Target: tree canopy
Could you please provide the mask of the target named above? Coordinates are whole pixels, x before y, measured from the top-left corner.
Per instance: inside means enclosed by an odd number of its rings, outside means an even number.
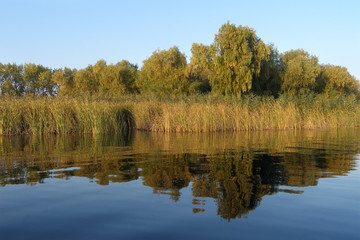
[[[213,58],[213,70],[214,74],[211,78],[211,86],[214,91],[226,95],[239,95],[250,91],[252,87],[252,82],[253,78],[259,75],[261,68],[261,63],[269,59],[270,50],[256,34],[254,30],[248,27],[238,26],[237,28],[234,24],[226,23],[219,29],[219,33],[215,35]]]
[[[211,91],[210,83],[210,79],[213,74],[212,67],[213,63],[212,52],[211,53],[212,47],[201,44],[194,43],[192,46],[191,51],[192,54],[190,62],[187,69],[187,75],[191,83],[189,91],[191,93],[199,92],[204,93]]]
[[[281,63],[280,56],[277,49],[271,44],[267,46],[270,50],[269,57],[265,60],[263,60],[261,64],[260,73],[253,78],[251,91],[258,95],[269,95],[278,96],[281,91],[281,75],[280,77],[281,69]]]
[[[311,93],[321,94],[330,97],[355,94],[360,98],[358,81],[345,67],[330,65],[320,65],[317,57],[302,49],[292,50],[280,54],[273,44],[265,44],[252,28],[244,26],[227,23],[221,26],[212,44],[208,45],[197,43],[192,44],[190,62],[188,63],[185,55],[175,46],[165,50],[155,50],[150,57],[144,60],[142,68],[125,60],[112,64],[107,64],[105,60],[100,60],[93,64],[81,69],[71,69],[66,67],[61,69],[53,69],[32,63],[22,65],[0,63],[0,94],[12,96],[34,95],[51,96],[55,95],[64,96],[97,95],[115,97],[127,94],[149,94],[166,95],[183,94],[187,95],[211,92],[228,96],[239,96],[243,94],[250,93],[257,95],[269,95],[277,97],[281,94],[296,95]]]
[[[113,64],[107,65],[106,61],[100,60],[94,65],[90,65],[84,69],[76,70],[72,70],[68,68],[64,68],[64,70],[56,70],[53,77],[53,81],[59,84],[59,94],[62,95],[101,94],[101,95],[113,97],[131,93],[136,93],[135,80],[137,76],[138,69],[137,65],[132,64],[126,60]]]
[[[311,92],[314,88],[316,79],[320,72],[320,66],[318,63],[318,58],[311,55],[302,49],[286,51],[285,53],[281,54],[282,70],[282,89],[283,93],[294,95],[297,95]]]
[[[355,77],[351,76],[345,67],[330,65],[322,65],[320,73],[317,79],[317,84],[316,89],[318,93],[321,93],[327,96],[335,96],[352,94],[356,94],[359,88],[359,84]]]
[[[137,85],[142,93],[148,93],[152,92],[158,94],[175,94],[186,93],[189,85],[189,82],[185,75],[185,71],[187,64],[186,58],[184,54],[179,51],[178,47],[172,47],[171,49],[165,50],[160,51],[160,50],[155,51],[148,59],[144,60],[142,68],[137,83]]]

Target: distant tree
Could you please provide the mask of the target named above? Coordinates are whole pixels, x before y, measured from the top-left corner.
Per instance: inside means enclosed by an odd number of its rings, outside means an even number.
[[[211,69],[213,62],[211,51],[211,46],[208,46],[201,44],[194,43],[192,46],[191,51],[192,54],[191,59],[186,71],[188,79],[191,83],[189,87],[189,93],[194,93],[198,92],[203,93],[209,92],[211,90],[210,83],[210,79],[213,73]]]
[[[185,55],[179,51],[178,47],[173,47],[168,50],[158,51],[153,52],[152,56],[151,56],[143,62],[143,66],[140,73],[139,77],[137,81],[137,85],[142,93],[147,93],[151,92],[159,94],[179,94],[188,92],[189,82],[185,74],[185,71],[187,64]]]
[[[135,85],[135,81],[138,73],[138,69],[137,65],[132,64],[125,60],[123,60],[114,65],[109,65],[105,68],[101,79],[100,80],[99,90],[101,94],[112,96],[116,96],[138,92]]]
[[[271,95],[276,97],[280,94],[281,90],[281,75],[280,77],[281,69],[281,65],[280,56],[277,49],[271,44],[267,46],[270,50],[270,54],[268,59],[262,61],[261,66],[260,74],[253,77],[252,86],[252,92],[258,95]]]
[[[56,84],[56,83],[52,81],[52,71],[48,68],[45,67],[41,65],[38,65],[31,63],[27,64],[25,64],[24,68],[23,79],[26,85],[25,90],[26,93],[35,95],[36,94],[43,94],[41,95],[53,94],[54,88]]]
[[[23,77],[27,87],[26,86],[26,91],[27,93],[31,93],[35,95],[37,92],[35,91],[39,88],[38,77],[40,73],[43,69],[42,69],[38,66],[32,63],[28,63],[30,64],[25,64],[24,69],[24,73]]]
[[[23,77],[23,65],[18,65],[8,63],[10,64],[0,64],[0,85],[1,93],[3,94],[12,95],[16,95],[20,96],[20,95],[24,94],[25,88],[25,83]]]
[[[215,36],[213,56],[213,74],[210,80],[212,91],[227,95],[240,95],[243,93],[249,92],[252,87],[253,78],[259,76],[262,62],[268,60],[270,52],[269,48],[265,45],[259,37],[257,37],[254,30],[248,27],[242,27],[241,25],[237,27],[234,24],[226,23],[219,29],[219,33]]]
[[[135,80],[137,76],[137,66],[125,60],[121,61],[114,65],[107,65],[106,60],[100,60],[94,65],[90,65],[84,69],[77,70],[73,70],[66,68],[63,70],[56,70],[52,80],[58,84],[58,95],[100,94],[106,96],[117,96],[129,93],[133,93],[137,92],[135,84]]]
[[[53,73],[51,70],[47,70],[41,73],[40,72],[38,82],[39,80],[39,94],[43,95],[44,96],[49,96],[47,95],[53,96],[55,93],[55,89],[56,83],[52,81],[52,77]]]
[[[76,71],[76,69],[72,69],[64,67],[66,68],[62,69],[55,70],[53,75],[52,76],[52,81],[58,86],[57,89],[57,94],[61,96],[68,95],[73,95],[74,93],[74,78]]]
[[[89,86],[91,85],[89,91],[93,93],[98,91],[100,87],[101,82],[106,78],[106,75],[107,65],[106,61],[102,59],[102,60],[97,61],[95,65],[90,67],[90,66],[87,68],[91,69],[92,74],[90,74],[91,76],[90,78],[92,81]]]
[[[296,50],[292,50],[281,54],[282,68],[282,89],[283,93],[294,95],[297,95],[311,92],[315,86],[315,81],[320,72],[320,66],[318,63],[318,58],[312,55],[301,49]]]
[[[98,89],[98,85],[95,79],[93,72],[93,67],[94,66],[90,65],[84,69],[81,69],[76,72],[74,78],[74,94],[77,95],[86,93],[87,94],[92,94],[96,93]]]
[[[359,84],[355,77],[351,76],[347,69],[345,67],[330,65],[321,65],[321,71],[316,81],[316,92],[321,93],[327,96],[349,95],[350,94],[358,94],[359,90]]]

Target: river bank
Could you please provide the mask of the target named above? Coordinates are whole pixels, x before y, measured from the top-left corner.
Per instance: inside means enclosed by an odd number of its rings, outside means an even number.
[[[248,96],[236,98],[229,98],[212,95],[204,95],[185,97],[165,97],[130,95],[115,99],[95,98],[80,98],[44,97],[0,98],[0,134],[4,135],[23,134],[60,134],[83,133],[119,133],[133,129],[157,132],[198,132],[263,130],[278,129],[282,130],[289,129],[306,129],[356,127],[360,125],[360,104],[356,99],[348,97],[341,97],[332,99],[316,96],[281,97],[276,99],[269,97],[260,97]]]

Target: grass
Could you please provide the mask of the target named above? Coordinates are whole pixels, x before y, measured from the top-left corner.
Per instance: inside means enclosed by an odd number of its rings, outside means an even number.
[[[0,101],[0,134],[58,134],[81,133],[121,133],[133,128],[133,118],[131,113],[125,106],[106,101],[89,101],[78,99],[52,98],[2,98]]]
[[[249,96],[241,98],[229,98],[214,96],[200,96],[196,98],[181,99],[183,98],[163,99],[156,98],[150,99],[144,99],[140,98],[130,103],[134,115],[135,123],[137,129],[158,132],[203,132],[226,131],[239,131],[262,130],[277,129],[281,130],[288,129],[311,129],[324,128],[355,127],[359,126],[360,120],[360,103],[351,98],[326,99],[321,97],[307,96],[308,101],[304,101],[301,97],[294,98],[282,97],[278,99]]]
[[[233,98],[214,95],[206,95],[183,97],[148,96],[133,95],[115,99],[104,99],[99,97],[85,98],[32,98],[28,97],[18,98],[0,98],[0,134],[20,134],[24,133],[37,134],[101,133],[116,133],[134,129],[157,132],[204,132],[227,131],[246,131],[276,129],[280,130],[287,129],[306,129],[329,128],[358,127],[360,122],[360,103],[354,98],[341,97],[332,99],[312,95],[293,97],[282,96],[277,99],[266,97],[247,96],[239,98]]]

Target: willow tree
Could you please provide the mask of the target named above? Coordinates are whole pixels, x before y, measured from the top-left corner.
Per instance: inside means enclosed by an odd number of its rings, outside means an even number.
[[[155,51],[148,59],[144,60],[142,69],[141,70],[139,78],[137,80],[137,85],[142,93],[170,94],[176,94],[187,93],[189,84],[187,77],[186,79],[185,71],[187,64],[185,55],[179,51],[178,47],[173,47],[168,50]]]
[[[213,56],[213,64],[212,68],[214,73],[210,80],[212,91],[227,95],[240,95],[243,93],[249,92],[252,86],[252,82],[253,78],[259,75],[261,67],[261,63],[269,58],[270,50],[256,34],[254,30],[248,27],[238,26],[237,28],[234,24],[226,23],[219,29],[219,33],[215,36]]]
[[[210,79],[213,73],[211,69],[213,64],[211,48],[212,47],[201,44],[195,43],[192,46],[191,51],[192,55],[188,66],[186,72],[190,82],[191,82],[189,89],[189,93],[194,93],[198,92],[203,93],[209,92],[211,90],[210,83]]]
[[[260,75],[254,76],[252,83],[252,87],[251,92],[252,92],[258,95],[271,95],[276,97],[280,94],[281,90],[281,75],[280,77],[281,67],[280,55],[277,50],[272,44],[268,45],[270,50],[270,54],[268,59],[264,60],[261,65]]]
[[[321,65],[321,71],[316,81],[316,88],[317,92],[323,94],[327,96],[336,96],[340,95],[359,94],[359,84],[355,77],[351,76],[347,69],[345,67],[330,65]]]
[[[315,87],[315,83],[316,79],[320,72],[320,66],[318,63],[318,58],[312,55],[301,49],[297,50],[293,50],[286,52],[281,55],[282,67],[282,89],[283,93],[292,95],[296,95],[308,93],[312,91]]]

